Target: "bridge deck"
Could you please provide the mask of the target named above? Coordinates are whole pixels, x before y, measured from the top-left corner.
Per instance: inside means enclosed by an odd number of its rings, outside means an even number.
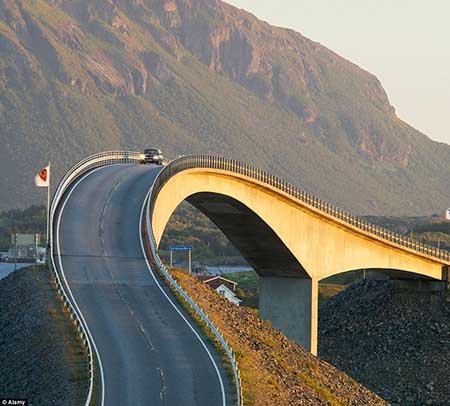
[[[140,211],[146,194],[158,170],[152,166],[121,165],[105,167],[91,174],[75,189],[63,211],[59,235],[62,263],[68,283],[93,335],[99,351],[105,377],[105,405],[111,406],[118,405],[223,405],[223,396],[216,371],[201,343],[160,291],[145,264],[139,238],[139,223]],[[221,372],[221,378],[225,383],[227,404],[232,404],[230,384],[219,357],[214,356]],[[163,285],[166,293],[173,298],[169,290]],[[208,348],[215,354],[214,348]]]

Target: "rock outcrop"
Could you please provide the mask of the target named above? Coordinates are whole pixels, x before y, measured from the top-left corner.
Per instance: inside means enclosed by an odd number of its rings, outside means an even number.
[[[32,267],[19,270],[9,275],[0,281],[0,363],[2,370],[0,377],[0,398],[27,399],[30,406],[60,406],[84,404],[87,393],[87,356],[77,333],[56,294],[56,290],[50,284],[50,272],[45,267]]]
[[[361,281],[351,286],[341,293],[322,304],[319,311],[319,356],[328,361],[394,405],[446,405],[450,403],[450,390],[447,377],[448,366],[450,362],[450,300],[440,292],[426,292],[397,287],[388,281]]]

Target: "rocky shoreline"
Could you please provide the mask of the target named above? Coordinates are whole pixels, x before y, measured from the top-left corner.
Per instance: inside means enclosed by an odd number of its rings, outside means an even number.
[[[319,311],[319,356],[346,373],[393,405],[450,405],[450,387],[448,383],[448,370],[450,363],[450,302],[448,296],[438,291],[426,291],[414,289],[413,285],[400,287],[391,281],[366,280],[354,284],[336,296],[321,304]]]
[[[27,399],[29,405],[61,406],[79,404],[84,404],[87,388],[86,353],[79,338],[50,281],[50,271],[42,265],[19,270],[9,275],[0,281],[0,363],[2,370],[0,377],[0,398],[12,398]]]

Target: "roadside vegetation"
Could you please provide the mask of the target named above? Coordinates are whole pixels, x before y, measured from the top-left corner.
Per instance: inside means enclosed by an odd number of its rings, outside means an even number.
[[[205,261],[209,264],[217,263],[223,265],[232,263],[245,264],[245,260],[240,256],[238,251],[229,241],[221,231],[203,214],[188,203],[182,203],[173,214],[165,231],[161,242],[160,251],[166,250],[169,245],[191,245],[195,248],[193,253],[195,261]]]
[[[187,203],[182,203],[173,214],[163,236],[161,244],[161,251],[166,250],[168,245],[193,245],[195,261],[204,261],[211,265],[246,264],[244,260],[236,249],[219,229],[202,213]],[[5,211],[0,212],[0,251],[7,251],[11,243],[11,233],[40,233],[45,239],[46,227],[46,211],[44,206],[31,206],[30,208]]]
[[[250,309],[235,306],[208,287],[182,271],[174,270],[173,275],[188,294],[207,314],[224,335],[231,346],[238,362],[243,386],[244,404],[257,406],[268,405],[344,405],[348,404],[363,405],[385,405],[385,402],[349,377],[332,366],[318,359],[298,345],[290,341],[278,331],[272,328],[268,322],[262,322]]]
[[[46,229],[46,209],[42,206],[31,206],[30,208],[23,210],[12,210],[0,212],[0,251],[7,251],[11,244],[11,235],[15,233],[32,233],[30,234],[40,233],[45,239]],[[41,241],[44,246],[46,241]]]

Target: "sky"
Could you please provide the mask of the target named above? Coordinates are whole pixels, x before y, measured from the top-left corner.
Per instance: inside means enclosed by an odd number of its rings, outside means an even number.
[[[445,0],[285,0],[225,0],[229,3],[246,10],[273,25],[291,28],[309,38],[322,44],[377,76],[382,83],[399,117],[434,140],[450,143],[450,1]]]

